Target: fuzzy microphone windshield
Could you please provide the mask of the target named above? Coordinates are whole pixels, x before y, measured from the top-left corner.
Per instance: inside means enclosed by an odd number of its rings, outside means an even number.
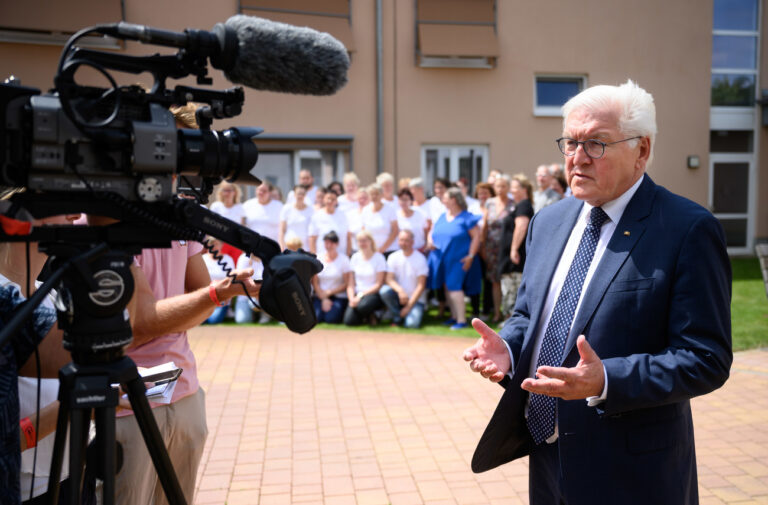
[[[299,27],[250,16],[236,15],[226,21],[225,26],[234,30],[238,40],[238,51],[233,65],[223,73],[230,81],[256,89],[298,94],[321,95],[332,95],[346,84],[349,59],[345,46],[332,36],[306,27]]]

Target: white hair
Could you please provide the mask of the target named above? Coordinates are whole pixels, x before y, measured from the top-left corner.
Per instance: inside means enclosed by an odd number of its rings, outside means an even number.
[[[346,183],[350,181],[354,181],[356,185],[360,185],[360,180],[357,175],[353,172],[346,172],[343,177],[342,182]]]
[[[381,184],[385,182],[390,182],[394,183],[394,178],[391,173],[385,172],[381,172],[376,178],[376,182],[380,184]]]
[[[418,187],[423,189],[423,181],[421,177],[415,177],[417,178],[412,178],[409,182],[408,187],[411,188]]]
[[[657,130],[655,106],[653,96],[630,79],[625,83],[618,86],[606,85],[599,85],[588,88],[572,98],[562,107],[564,129],[569,115],[577,110],[585,109],[593,112],[616,111],[618,115],[618,128],[626,137],[640,136],[650,138],[651,150],[646,166],[650,165],[653,158],[653,152]],[[635,146],[637,141],[631,141],[630,145]]]

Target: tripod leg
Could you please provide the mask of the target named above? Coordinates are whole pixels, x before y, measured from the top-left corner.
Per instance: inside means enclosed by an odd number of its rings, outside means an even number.
[[[149,453],[151,457],[167,499],[170,505],[179,505],[186,504],[185,499],[163,441],[145,395],[146,389],[143,381],[137,376],[122,385],[126,391]]]
[[[103,472],[102,499],[102,505],[113,505],[115,502],[115,488],[116,462],[117,454],[116,450],[115,419],[115,407],[104,407],[100,409],[96,409],[95,416],[97,439],[96,438],[97,451],[101,456],[99,463]]]
[[[77,408],[70,411],[70,462],[69,467],[70,477],[70,503],[75,504],[80,503],[83,468],[88,436],[88,432],[91,408],[81,409]]]
[[[50,472],[49,471],[48,495],[54,505],[58,503],[59,490],[61,471],[63,462],[64,450],[66,443],[69,418],[69,408],[68,389],[62,387],[59,395],[60,405],[57,417],[56,431],[52,456]],[[65,383],[61,382],[62,386]]]

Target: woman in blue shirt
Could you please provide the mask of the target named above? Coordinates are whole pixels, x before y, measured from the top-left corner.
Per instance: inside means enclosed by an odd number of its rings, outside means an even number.
[[[479,262],[475,257],[480,245],[480,230],[478,223],[482,217],[468,212],[466,202],[459,188],[451,188],[443,195],[443,202],[447,211],[438,218],[430,234],[428,248],[431,249],[428,260],[430,269],[429,288],[434,289],[445,288],[447,300],[453,317],[445,323],[451,325],[451,329],[455,330],[467,327],[464,296],[478,294],[481,289],[481,270]]]

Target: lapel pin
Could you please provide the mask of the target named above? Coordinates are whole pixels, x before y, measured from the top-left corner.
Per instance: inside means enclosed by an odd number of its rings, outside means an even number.
[[[624,235],[626,236],[630,236],[630,231],[624,231]]]

